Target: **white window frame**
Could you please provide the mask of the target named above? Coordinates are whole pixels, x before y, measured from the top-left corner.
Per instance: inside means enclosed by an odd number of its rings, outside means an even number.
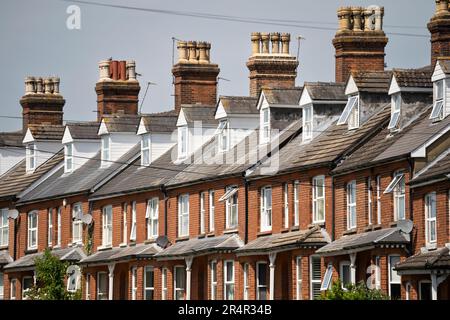
[[[430,115],[430,119],[435,121],[444,119],[445,97],[446,82],[444,79],[442,80],[435,81],[433,86],[434,88],[434,100],[433,107],[432,111]],[[442,91],[442,92],[439,92],[439,87],[440,89],[441,87]],[[443,94],[442,95],[441,97],[439,93]]]
[[[178,157],[179,159],[183,159],[187,157],[188,151],[188,144],[189,146],[188,139],[188,127],[186,126],[180,126],[182,127],[178,127]]]
[[[270,113],[270,109],[271,108],[268,107],[261,109],[260,115],[261,133],[260,135],[261,143],[268,143],[270,140],[270,130],[271,132],[270,125],[270,118],[271,120]],[[266,120],[266,116],[267,114],[267,118]]]
[[[91,295],[90,293],[91,287],[90,282],[91,278],[91,274],[89,273],[87,273],[85,277],[85,300],[90,300]]]
[[[31,289],[29,288],[25,289],[25,280],[31,279],[31,281],[33,284],[34,286],[34,280],[32,276],[24,276],[22,279],[22,300],[29,300],[27,299],[29,298],[25,297],[25,295],[28,291],[29,290]]]
[[[105,167],[109,165],[111,162],[111,137],[108,135],[103,135],[101,138],[101,167]]]
[[[123,239],[122,240],[122,244],[126,245],[128,241],[128,232],[127,227],[128,229],[128,224],[127,220],[128,214],[127,209],[128,211],[128,204],[126,201],[124,204],[123,202],[122,213],[122,235]]]
[[[16,278],[12,278],[10,282],[10,300],[16,300],[17,298],[17,280]]]
[[[53,208],[49,208],[47,214],[47,227],[48,225],[47,232],[47,242],[49,247],[51,247],[53,244]]]
[[[402,102],[401,93],[396,93],[391,95],[391,117],[390,121],[388,125],[388,129],[396,129],[398,126],[399,121],[401,112],[401,108]]]
[[[344,283],[343,274],[344,267],[348,267],[349,274],[350,278],[349,280],[350,280],[348,284],[352,284],[351,273],[351,262],[349,261],[341,261],[339,264],[339,278],[341,282],[341,285],[343,289],[346,289],[346,284]]]
[[[320,263],[319,264],[321,269],[321,262],[321,258],[316,256],[310,256],[309,262],[310,268],[310,292],[310,299],[313,300],[314,300],[314,292],[313,287],[318,284],[320,289],[322,283],[321,274],[321,270],[320,271],[319,269],[318,275],[319,273],[320,277],[319,279],[314,279],[313,268],[313,261],[317,259],[318,259]]]
[[[330,262],[327,266],[323,279],[321,283],[321,287],[320,290],[323,291],[328,290],[331,284],[333,269],[332,265]]]
[[[135,266],[134,265],[131,269],[131,273],[132,277],[131,282],[131,300],[137,300],[137,267]]]
[[[300,184],[298,180],[296,180],[293,185],[294,189],[294,226],[299,226],[299,214],[300,210],[299,191]]]
[[[141,137],[141,165],[144,166],[149,166],[152,160],[151,157],[151,135],[147,133],[148,134],[143,134]]]
[[[376,194],[377,200],[377,225],[381,225],[382,220],[381,199],[381,177],[379,174],[376,178],[376,188],[377,196]]]
[[[61,234],[62,214],[62,208],[60,207],[58,207],[58,211],[56,213],[56,225],[58,229],[58,230],[56,233],[56,244],[59,248],[61,245]]]
[[[284,228],[289,228],[289,185],[288,183],[284,183],[283,188],[283,199],[284,203],[283,207],[284,217]]]
[[[302,137],[303,141],[308,141],[312,139],[313,137],[313,106],[314,105],[311,104],[304,106],[302,111],[303,117],[302,115],[303,124]]]
[[[249,281],[249,272],[250,264],[248,263],[244,263],[243,270],[243,299],[245,300],[249,300],[249,292],[250,288]]]
[[[183,194],[178,197],[178,237],[184,237],[189,236],[189,219],[190,221],[189,212],[189,194],[187,193]],[[184,209],[185,209],[183,212],[183,202],[185,202]],[[183,229],[186,228],[186,230]]]
[[[82,243],[83,231],[83,223],[81,219],[82,213],[82,205],[80,202],[76,203],[72,206],[72,242],[73,244],[77,244]],[[78,208],[79,210],[76,209]]]
[[[97,295],[96,299],[99,300],[108,300],[109,296],[108,287],[108,276],[107,272],[101,271],[99,272],[97,272]],[[105,292],[99,291],[101,290],[100,285],[100,278],[101,276],[105,278]]]
[[[218,140],[219,150],[220,152],[224,152],[229,150],[230,144],[230,138],[229,121],[225,120],[221,120],[219,123],[218,130],[218,136],[219,142]]]
[[[162,300],[167,300],[168,296],[168,269],[165,267],[163,267],[162,270],[162,284],[161,282],[162,290],[162,294],[161,296]]]
[[[347,210],[347,230],[349,230],[353,229],[357,227],[357,215],[356,208],[357,202],[356,204],[357,199],[356,180],[351,180],[353,181],[348,182],[346,188]],[[350,193],[354,193],[354,195],[352,194]]]
[[[325,196],[325,177],[324,175],[320,175],[313,178],[312,183],[313,183],[312,187],[313,191],[312,198],[312,204],[313,208],[312,209],[313,215],[312,219],[313,223],[321,223],[325,222],[326,210],[325,205],[326,207]],[[322,203],[323,211],[323,216],[320,220],[318,208],[320,203]],[[322,189],[322,194],[320,197],[320,189]],[[322,180],[322,184],[318,183]]]
[[[36,144],[32,143],[26,145],[26,169],[27,173],[33,172],[36,168],[37,163],[36,154],[37,151]]]
[[[226,193],[235,191],[232,195],[227,197],[226,200],[226,229],[233,229],[237,228],[239,222],[238,221],[239,216],[238,207],[239,202],[238,195],[238,190],[237,186],[229,186],[226,188],[227,192]]]
[[[405,174],[401,170],[395,172],[392,180],[384,193],[393,193],[393,208],[394,210],[393,215],[394,221],[397,221],[406,219],[406,187]],[[399,204],[401,201],[403,204],[403,212],[400,212],[400,208]]]
[[[224,260],[223,264],[223,269],[224,291],[224,295],[223,300],[234,300],[235,280],[235,274],[234,261],[232,260]],[[227,279],[229,264],[230,262],[232,266],[232,279]],[[228,299],[227,295],[228,289],[229,291],[231,287],[231,299]]]
[[[430,284],[430,290],[432,290],[432,285],[430,280],[420,280],[418,284],[418,299],[421,300],[422,300],[422,285],[426,283],[426,284]],[[430,295],[431,297],[431,294]]]
[[[185,300],[186,288],[186,270],[184,266],[178,265],[176,266],[174,266],[174,275],[173,279],[174,285],[173,284],[174,292],[174,300]],[[178,270],[182,270],[185,276],[184,281],[184,288],[180,287],[178,287],[177,280],[177,276]],[[183,299],[177,299],[177,293],[180,292],[181,292],[183,297]]]
[[[268,265],[266,261],[258,261],[256,264],[256,278],[255,276],[256,284],[256,300],[267,300],[269,295],[267,279],[268,271]],[[266,279],[264,279],[264,284],[261,284],[260,281],[259,276],[259,272],[262,267],[266,270],[265,271]],[[265,289],[265,297],[261,297],[260,293],[260,289]]]
[[[147,201],[146,215],[145,217],[147,221],[147,239],[156,239],[158,236],[159,232],[158,227],[159,229],[159,198],[157,197],[153,197]]]
[[[401,259],[399,255],[394,254],[392,255],[388,255],[388,293],[391,298],[392,293],[391,286],[393,284],[397,284],[401,286],[401,278],[399,275],[399,281],[393,281],[391,273],[394,272],[398,272],[394,270],[393,269],[394,266],[392,264],[391,259],[395,257],[399,259],[400,262],[400,258]]]
[[[136,241],[137,225],[137,218],[136,201],[133,201],[132,204],[132,218],[130,236],[130,241]]]
[[[215,191],[213,190],[209,190],[209,232],[213,232],[215,229],[215,204],[214,200],[215,196]]]
[[[368,224],[369,226],[372,225],[372,212],[373,214],[372,205],[372,181],[371,177],[368,177],[367,180],[367,200]]]
[[[38,212],[37,210],[33,210],[28,213],[27,218],[27,231],[28,229],[27,236],[27,246],[28,250],[34,250],[38,248]],[[33,238],[33,234],[35,234],[35,243],[32,243],[31,239]],[[32,224],[33,216],[35,217],[34,222],[35,220],[35,226],[31,226]]]
[[[200,195],[200,234],[204,234],[206,231],[205,223],[206,215],[206,198],[207,192],[201,192]]]
[[[217,278],[217,262],[216,260],[212,260],[210,263],[210,278],[211,276],[210,284],[210,288],[211,300],[216,300],[217,298],[217,287],[218,283]]]
[[[348,100],[346,105],[337,123],[337,125],[342,125],[347,123],[348,125],[349,130],[354,129],[359,127],[359,95],[353,95],[348,97]],[[354,117],[355,123],[351,122],[353,116]]]
[[[144,271],[144,277],[143,288],[144,300],[154,300],[155,298],[154,294],[155,292],[155,278],[154,267],[152,266],[145,266]],[[147,273],[150,272],[152,276],[152,281],[153,286],[151,286],[147,287]],[[147,293],[151,293],[151,299],[147,299]]]
[[[9,221],[8,217],[9,209],[7,208],[2,208],[0,211],[0,247],[7,246],[8,246],[9,240]]]
[[[112,245],[113,233],[113,209],[112,205],[108,205],[103,207],[102,212],[102,247],[111,247]]]
[[[270,231],[272,230],[272,187],[270,186],[266,186],[261,188],[260,204],[261,205],[260,212],[260,230],[261,232]]]
[[[302,278],[303,274],[302,265],[302,256],[297,256],[295,262],[296,260],[296,300],[303,300],[302,291],[303,280]]]
[[[67,173],[72,172],[74,168],[73,158],[73,149],[74,147],[73,143],[69,143],[64,145],[64,150],[65,160],[64,165],[65,163],[65,172]]]
[[[425,206],[424,210],[425,214],[425,237],[427,245],[435,245],[437,242],[437,203],[436,192],[431,192],[427,194],[426,193],[424,202]],[[432,232],[434,228],[434,240],[432,237]],[[430,215],[434,213],[434,217]],[[434,201],[434,206],[432,205]]]

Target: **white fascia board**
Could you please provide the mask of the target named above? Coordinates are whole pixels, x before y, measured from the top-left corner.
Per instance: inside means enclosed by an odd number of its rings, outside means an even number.
[[[102,119],[98,132],[99,137],[100,135],[104,135],[109,134],[109,132],[106,125],[104,121],[104,119]]]
[[[300,108],[301,107],[311,104],[313,102],[307,89],[306,87],[302,92],[299,104]]]
[[[22,142],[23,144],[27,144],[33,142],[35,142],[35,140],[29,128],[28,128],[24,138]]]
[[[348,81],[347,82],[345,89],[345,95],[351,95],[357,93],[359,90],[353,78],[353,76],[350,76]]]
[[[423,144],[411,152],[411,157],[414,158],[422,158],[426,157],[426,148],[432,144],[442,136],[446,133],[447,133],[450,128],[450,125],[447,125],[446,127],[436,134]]]
[[[144,123],[144,119],[145,118],[141,117],[139,126],[136,134],[138,135],[142,135],[148,133],[148,132]]]

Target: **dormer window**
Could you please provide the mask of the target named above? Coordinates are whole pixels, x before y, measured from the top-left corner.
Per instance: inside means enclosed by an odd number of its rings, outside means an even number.
[[[430,119],[435,120],[440,120],[444,118],[444,87],[445,83],[444,80],[440,80],[435,82],[434,87],[435,92],[434,96],[435,96],[432,113],[431,114]]]
[[[73,144],[71,143],[64,145],[65,161],[65,172],[67,173],[72,171],[73,169]]]
[[[261,142],[264,143],[269,141],[270,137],[270,112],[269,108],[266,108],[261,111]]]
[[[313,109],[312,105],[308,105],[303,108],[303,117],[302,115],[303,121],[303,141],[311,140],[312,139],[313,127]]]
[[[225,120],[224,121],[220,121],[218,129],[219,149],[219,151],[227,151],[229,147],[229,122]]]
[[[36,145],[34,144],[28,144],[26,147],[26,170],[27,172],[31,172],[35,170],[36,166]]]
[[[397,128],[400,116],[401,106],[401,97],[400,93],[397,93],[392,95],[391,102],[392,106],[391,107],[391,118],[390,122],[388,126],[388,129],[393,129]]]
[[[356,95],[354,96],[350,96],[342,114],[338,121],[337,125],[341,125],[347,123],[348,123],[348,128],[349,130],[358,128],[359,126],[359,97],[360,96]]]
[[[188,142],[188,130],[187,126],[183,126],[178,128],[178,148],[179,158],[182,159],[186,157],[187,156]]]
[[[141,164],[144,166],[149,166],[151,161],[150,156],[150,143],[151,143],[149,134],[143,134],[141,140]]]
[[[107,136],[102,136],[101,140],[102,142],[101,158],[102,162],[102,167],[106,166],[108,165],[111,158],[111,154],[110,145],[111,144],[110,137],[106,135]]]

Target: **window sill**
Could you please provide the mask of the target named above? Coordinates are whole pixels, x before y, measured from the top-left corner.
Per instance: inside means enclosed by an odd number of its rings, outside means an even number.
[[[397,221],[392,221],[394,222],[390,222],[389,226],[392,227],[397,227]]]
[[[438,249],[437,248],[437,243],[429,243],[425,245],[426,249],[430,251]]]
[[[355,228],[351,228],[353,229],[345,230],[347,231],[343,232],[343,235],[352,235],[357,233],[357,229]]]
[[[97,249],[97,251],[103,251],[112,249],[112,246],[98,246]]]
[[[202,233],[198,235],[197,238],[200,239],[207,237],[206,236],[206,234],[204,233]]]
[[[61,248],[61,245],[56,245],[51,248],[53,249],[57,249]]]
[[[150,238],[152,239],[148,239],[144,241],[144,244],[152,244],[156,242],[156,238]]]
[[[33,254],[38,252],[38,249],[36,248],[32,248],[34,249],[28,249],[24,252],[26,255],[29,254]]]
[[[189,236],[182,236],[184,237],[179,237],[175,239],[176,242],[180,242],[189,240],[190,239]]]
[[[236,228],[232,229],[227,229],[223,231],[223,234],[225,234],[238,233],[238,229]]]
[[[317,226],[322,227],[322,229],[325,225],[325,222],[323,221],[321,222],[315,222],[314,224],[314,222],[308,225],[308,229],[311,229]]]
[[[0,250],[7,249],[8,249],[8,244],[0,246]]]
[[[258,233],[257,232],[257,237],[259,237],[268,236],[272,234],[272,231],[270,230],[266,230],[268,231],[262,231]]]
[[[214,237],[215,235],[214,231],[208,233],[207,232],[206,237]]]
[[[281,228],[281,233],[286,233],[290,231],[290,229],[288,228],[283,228],[282,230]]]
[[[118,247],[121,247],[122,248],[127,246],[127,243],[122,243],[118,245],[120,246]]]
[[[300,230],[300,227],[298,226],[294,226],[289,229],[292,231],[296,231]]]

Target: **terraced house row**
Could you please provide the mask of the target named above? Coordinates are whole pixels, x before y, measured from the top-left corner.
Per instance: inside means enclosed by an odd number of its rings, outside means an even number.
[[[90,122],[63,122],[64,100],[59,91],[59,78],[26,77],[24,96],[20,100],[23,110],[23,130],[0,134],[0,298],[21,299],[34,282],[34,261],[49,247],[58,258],[80,267],[81,272],[68,275],[68,290],[81,290],[83,299],[315,299],[338,278],[344,285],[362,281],[396,299],[450,299],[450,239],[450,13],[448,0],[436,0],[436,12],[427,25],[431,35],[430,65],[413,69],[385,69],[385,48],[389,41],[383,30],[383,7],[343,7],[338,10],[339,28],[332,43],[336,49],[336,82],[308,82],[296,87],[298,60],[289,52],[290,34],[251,33],[251,54],[247,62],[250,84],[249,96],[217,96],[218,65],[211,62],[211,46],[208,42],[178,41],[178,61],[173,67],[175,101],[173,110],[154,114],[138,113],[139,88],[134,61],[105,60],[99,63],[99,79],[96,84],[98,120]]]

